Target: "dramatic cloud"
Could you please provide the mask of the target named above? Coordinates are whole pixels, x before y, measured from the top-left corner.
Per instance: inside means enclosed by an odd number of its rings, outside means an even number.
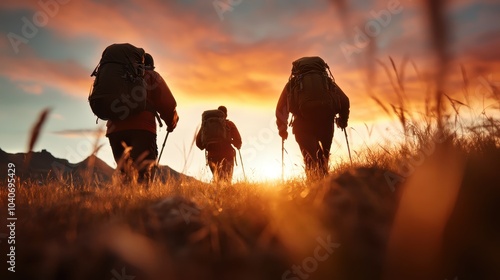
[[[15,57],[9,56],[1,56],[3,66],[0,70],[0,75],[18,84],[18,86],[26,92],[31,93],[39,94],[43,92],[42,88],[53,88],[58,89],[67,94],[79,96],[88,95],[88,90],[90,86],[89,71],[73,61],[56,61],[48,60],[32,56]]]
[[[68,39],[87,37],[94,38],[96,45],[86,54],[97,62],[103,49],[113,42],[130,42],[144,48],[154,55],[158,69],[181,101],[220,98],[248,104],[271,104],[275,102],[289,74],[291,63],[294,59],[307,55],[321,55],[331,65],[337,79],[342,82],[347,91],[366,92],[367,69],[379,72],[377,80],[385,79],[379,90],[389,90],[390,83],[376,59],[388,64],[388,55],[401,62],[406,55],[425,72],[433,70],[429,32],[425,10],[419,1],[372,1],[367,3],[336,1],[320,1],[311,3],[302,1],[245,1],[227,11],[217,11],[210,1],[173,2],[153,1],[132,1],[126,4],[117,5],[113,3],[47,0],[38,2],[28,1],[8,1],[2,4],[5,9],[14,10],[25,9],[31,10],[31,21],[38,12],[48,14],[47,26],[41,27],[55,36]],[[41,87],[56,87],[66,93],[86,96],[90,81],[88,74],[88,65],[78,65],[70,61],[45,61],[32,53],[30,41],[26,46],[21,44],[22,55],[12,56],[3,50],[6,67],[0,74],[16,82],[27,92],[42,93]],[[467,51],[472,50],[482,57],[493,57],[498,61],[493,46],[497,46],[497,42],[486,42],[482,44],[453,48],[463,51],[456,56],[471,56]],[[485,9],[493,3],[474,3],[462,1],[448,8],[459,16],[464,10]],[[481,38],[472,31],[473,23],[465,21],[462,25],[468,27],[466,37]],[[491,18],[481,19],[481,26],[491,24]],[[408,80],[418,81],[414,72],[409,72],[412,76]],[[74,52],[75,59],[85,54]],[[359,87],[359,79],[363,79],[365,85]],[[3,40],[1,45],[4,49],[8,43]]]

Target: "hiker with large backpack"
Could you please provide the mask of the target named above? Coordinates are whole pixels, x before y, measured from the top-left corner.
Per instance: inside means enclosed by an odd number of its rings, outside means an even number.
[[[330,151],[334,130],[334,122],[340,129],[346,129],[350,110],[349,99],[335,82],[328,66],[321,57],[302,57],[292,63],[292,69],[290,77],[281,94],[276,108],[277,126],[283,142],[288,138],[287,126],[292,126],[292,131],[299,146],[304,159],[306,175],[309,180],[319,179],[327,175]],[[293,118],[288,122],[290,112]]]
[[[156,119],[161,127],[161,119],[166,123],[168,132],[172,132],[175,128],[179,118],[176,111],[176,101],[167,85],[159,73],[155,71],[154,61],[151,55],[146,53],[142,48],[138,48],[130,44],[112,44],[105,49],[99,64],[92,75],[96,76],[89,100],[92,109],[98,118],[107,120],[107,129],[106,136],[108,137],[114,158],[118,164],[123,175],[128,179],[132,178],[128,166],[138,171],[138,182],[149,183],[154,171],[153,167],[158,153],[156,138],[157,127]]]
[[[213,175],[214,182],[231,182],[232,178],[236,153],[233,146],[240,151],[242,142],[240,134],[235,124],[231,121],[227,119],[227,108],[224,106],[219,106],[217,110],[209,110],[202,113],[202,125],[196,137],[196,145],[201,150],[206,150],[206,157],[207,163]]]

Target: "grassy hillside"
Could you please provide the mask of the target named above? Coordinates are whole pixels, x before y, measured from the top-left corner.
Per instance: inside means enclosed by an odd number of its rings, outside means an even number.
[[[405,101],[402,74],[393,66],[399,84],[394,89],[399,104],[387,106],[385,101],[372,97],[387,114],[399,120],[402,142],[379,143],[376,147],[367,147],[354,157],[354,166],[342,161],[331,167],[331,176],[319,182],[308,182],[300,179],[270,183],[239,183],[231,185],[211,185],[192,180],[184,181],[155,182],[149,189],[116,181],[76,186],[63,181],[54,181],[48,185],[26,184],[15,178],[15,189],[4,181],[0,191],[0,219],[10,225],[15,217],[15,229],[0,230],[0,279],[307,279],[500,279],[500,131],[500,94],[494,86],[485,98],[495,104],[476,115],[466,101],[474,99],[466,94],[465,101],[456,100],[437,89],[433,98],[428,95],[424,103],[425,112],[415,111]],[[29,147],[34,146],[48,112],[43,112],[33,131]],[[15,258],[15,273],[9,273],[7,260]],[[12,250],[10,246],[15,246],[15,256],[8,256]],[[16,244],[8,244],[14,234]],[[6,198],[14,192],[15,201]],[[9,203],[15,203],[15,209],[9,210]]]
[[[114,181],[100,186],[72,187],[63,182],[42,186],[16,183],[15,194],[15,248],[16,274],[6,271],[6,254],[2,253],[1,279],[81,279],[500,279],[500,223],[497,216],[500,211],[500,123],[498,118],[482,116],[472,121],[462,118],[457,111],[447,119],[430,118],[427,122],[415,121],[410,115],[403,124],[406,142],[365,149],[356,158],[354,168],[344,162],[332,167],[332,176],[322,181],[311,183],[297,179],[282,183],[239,183],[232,185],[212,185],[191,181],[155,182],[148,191],[137,185],[125,185]],[[2,200],[0,220],[7,221],[8,188],[2,187],[0,193]],[[1,252],[10,251],[5,238],[0,245]]]

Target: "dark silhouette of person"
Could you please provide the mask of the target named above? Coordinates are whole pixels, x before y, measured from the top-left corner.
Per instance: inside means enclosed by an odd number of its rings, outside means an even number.
[[[144,57],[145,71],[145,79],[147,94],[147,105],[148,109],[137,114],[129,116],[123,120],[111,120],[107,121],[107,131],[106,136],[108,137],[114,158],[123,175],[129,180],[132,178],[130,173],[137,169],[138,173],[137,182],[148,184],[153,177],[154,167],[158,154],[156,131],[157,131],[156,120],[158,119],[159,125],[162,126],[160,118],[167,124],[167,131],[172,132],[176,127],[179,118],[176,111],[177,103],[172,93],[164,80],[159,73],[155,71],[154,61],[152,56],[146,52]]]
[[[196,142],[197,147],[201,150],[206,149],[206,155],[207,163],[213,175],[214,182],[224,182],[231,183],[233,174],[236,152],[233,147],[234,146],[237,150],[241,149],[242,141],[240,134],[235,124],[231,121],[227,119],[227,108],[224,106],[219,106],[218,110],[222,111],[226,117],[225,121],[226,129],[229,133],[229,139],[225,141],[210,144],[206,147],[203,146],[201,138],[201,130],[197,133]]]
[[[293,114],[290,125],[303,157],[305,166],[305,172],[308,180],[315,180],[325,177],[328,173],[328,167],[330,152],[334,131],[334,123],[336,122],[339,128],[344,129],[347,127],[350,106],[348,98],[338,85],[331,80],[332,85],[339,95],[336,99],[339,103],[338,110],[325,113],[318,111],[316,112],[317,116],[312,119],[303,117],[300,113]],[[291,92],[290,84],[294,82],[295,76],[292,75],[283,90],[278,101],[275,113],[276,113],[278,132],[284,142],[288,137],[287,128],[289,124],[288,120],[290,112],[289,95]],[[337,113],[339,118],[334,119]],[[326,71],[321,75],[327,75]]]

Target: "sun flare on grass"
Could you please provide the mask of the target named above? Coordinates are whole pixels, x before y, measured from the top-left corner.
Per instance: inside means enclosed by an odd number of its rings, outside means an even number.
[[[282,169],[279,163],[275,162],[263,162],[261,166],[261,179],[268,180],[280,179],[282,175]]]
[[[258,162],[254,168],[250,168],[250,174],[249,181],[261,182],[270,181],[274,181],[281,180],[283,175],[284,179],[299,178],[304,172],[302,167],[299,168],[297,164],[295,169],[285,160],[285,164],[286,165],[282,166],[281,160],[275,159],[263,159]],[[249,174],[246,175],[249,176]]]

